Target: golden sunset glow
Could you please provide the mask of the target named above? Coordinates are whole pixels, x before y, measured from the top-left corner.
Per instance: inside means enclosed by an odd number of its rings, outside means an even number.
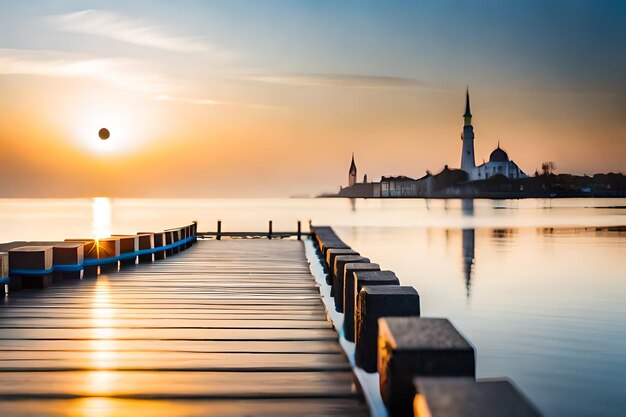
[[[524,172],[533,173],[546,160],[556,161],[559,172],[583,174],[624,170],[624,131],[620,123],[624,100],[621,60],[624,54],[620,36],[605,36],[591,47],[575,16],[591,14],[577,9],[559,21],[558,29],[533,15],[539,12],[529,5],[492,5],[492,9],[459,7],[447,9],[439,4],[405,4],[393,13],[382,4],[335,4],[328,10],[302,10],[300,5],[256,4],[254,13],[232,10],[219,2],[178,8],[164,6],[151,7],[151,17],[142,17],[142,7],[114,2],[105,10],[56,4],[40,14],[21,4],[2,5],[0,27],[11,36],[0,47],[0,145],[5,156],[0,172],[13,180],[2,192],[10,196],[273,196],[314,195],[324,191],[334,191],[345,175],[351,153],[355,151],[362,171],[373,181],[384,175],[422,176],[427,170],[438,171],[445,165],[458,168],[465,87],[471,86],[476,159],[479,164],[500,142]],[[598,13],[588,25],[618,32],[624,29]],[[254,15],[263,15],[276,32],[256,27]],[[299,30],[289,36],[277,36],[287,21]],[[324,169],[309,158],[312,153],[324,153]],[[224,19],[238,22],[250,32],[233,31]],[[112,134],[103,142],[96,133],[105,126]],[[328,26],[327,12],[343,24]],[[180,187],[179,172],[185,172],[185,187]],[[569,45],[556,54],[553,45]],[[32,30],[20,23],[25,21],[34,21]],[[494,41],[492,30],[503,35]]]

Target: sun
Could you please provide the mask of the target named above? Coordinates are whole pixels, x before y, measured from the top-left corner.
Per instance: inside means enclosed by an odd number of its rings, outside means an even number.
[[[144,144],[149,140],[150,135],[149,120],[140,107],[133,107],[123,104],[112,105],[112,104],[95,103],[90,105],[81,106],[79,110],[72,116],[72,138],[78,147],[91,154],[102,156],[130,154],[139,151]]]
[[[101,128],[98,133],[99,138],[102,140],[106,140],[110,137],[110,133],[108,129],[104,128]]]

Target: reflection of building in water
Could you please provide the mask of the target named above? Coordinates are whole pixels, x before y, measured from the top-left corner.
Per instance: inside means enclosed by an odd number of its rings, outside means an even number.
[[[514,235],[515,231],[514,229],[493,229],[491,233],[492,237],[496,242],[501,241],[505,241],[510,240],[513,235]]]
[[[463,199],[461,200],[462,208],[462,212],[464,216],[473,216],[474,212],[474,200],[472,199]]]
[[[475,250],[475,229],[462,229],[462,245],[463,265],[463,269],[466,287],[466,295],[469,299],[471,290],[471,282],[474,272]]]

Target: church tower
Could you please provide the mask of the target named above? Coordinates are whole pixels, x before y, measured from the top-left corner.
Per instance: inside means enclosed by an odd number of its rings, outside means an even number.
[[[356,182],[357,174],[357,170],[354,159],[354,152],[352,155],[352,159],[349,171],[349,179],[348,186],[353,186]]]
[[[468,173],[470,179],[475,168],[474,143],[474,134],[473,127],[471,123],[472,115],[470,111],[470,104],[469,91],[467,88],[466,95],[466,107],[464,117],[464,126],[461,138],[463,143],[462,148],[461,169]]]

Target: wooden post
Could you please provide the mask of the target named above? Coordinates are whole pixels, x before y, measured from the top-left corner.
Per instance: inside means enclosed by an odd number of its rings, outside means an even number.
[[[222,224],[221,220],[218,220],[217,223],[217,234],[216,238],[217,240],[221,240]]]
[[[301,222],[300,219],[297,223],[297,240],[301,240]]]
[[[269,230],[268,237],[271,241],[272,237],[272,229],[273,224],[272,220],[269,220]]]

